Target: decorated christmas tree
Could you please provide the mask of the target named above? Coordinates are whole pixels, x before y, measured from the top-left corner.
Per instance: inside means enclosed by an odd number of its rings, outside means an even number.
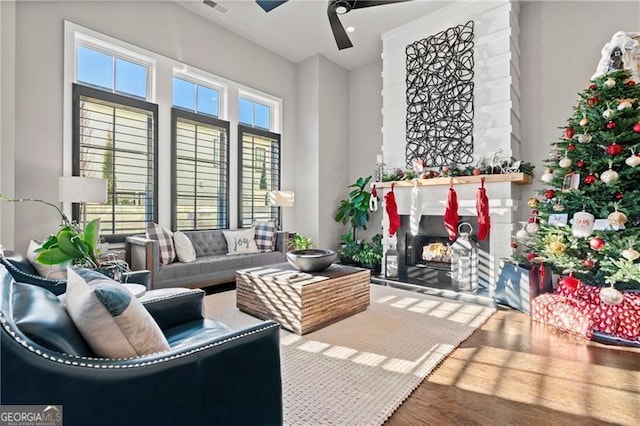
[[[586,90],[581,92],[573,113],[550,153],[541,179],[547,186],[539,192],[537,197],[529,200],[531,219],[517,234],[517,260],[524,263],[543,263],[561,275],[572,275],[586,285],[606,287],[614,291],[628,289],[640,289],[640,181],[640,88],[629,71],[623,69],[605,73],[594,79]]]

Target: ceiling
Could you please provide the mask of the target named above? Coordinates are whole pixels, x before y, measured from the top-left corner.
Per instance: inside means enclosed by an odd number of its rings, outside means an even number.
[[[430,13],[446,4],[447,2],[432,0],[418,0],[353,10],[340,17],[343,27],[353,26],[356,30],[349,35],[354,47],[339,52],[330,28],[327,15],[328,0],[291,0],[268,13],[264,12],[253,0],[221,0],[216,3],[229,10],[224,14],[198,0],[173,0],[178,4],[292,61],[298,63],[316,54],[320,54],[349,70],[355,69],[379,59],[382,51],[381,34]]]

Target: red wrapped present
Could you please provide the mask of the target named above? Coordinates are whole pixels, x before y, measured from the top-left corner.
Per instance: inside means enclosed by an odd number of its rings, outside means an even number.
[[[640,341],[640,293],[624,293],[624,302],[617,306],[622,306],[619,316],[619,326],[614,334],[615,336],[627,339]]]
[[[604,303],[600,303],[594,306],[594,329],[608,334],[615,335],[618,329],[623,304],[617,305],[609,305]]]
[[[595,307],[592,305],[559,295],[555,294],[543,294],[533,299],[531,313],[532,319],[552,326],[562,331],[590,339],[592,336],[594,324],[593,316]]]

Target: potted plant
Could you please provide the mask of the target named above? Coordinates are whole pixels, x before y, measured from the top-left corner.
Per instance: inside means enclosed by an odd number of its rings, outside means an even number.
[[[340,257],[340,263],[348,265],[357,263],[355,262],[354,257],[358,250],[358,241],[354,240],[352,233],[346,233],[341,235],[341,241],[339,246],[338,253]]]
[[[369,219],[369,209],[371,193],[365,189],[371,179],[371,175],[365,178],[360,177],[352,184],[347,187],[352,189],[349,193],[349,198],[340,201],[340,204],[334,217],[334,220],[343,224],[348,224],[353,241],[357,241],[357,229],[366,229],[366,225]]]
[[[382,249],[382,234],[377,234],[373,237],[372,242],[363,242],[358,246],[357,251],[352,258],[357,262],[358,266],[372,270],[372,274],[377,274],[381,272]]]
[[[288,247],[290,251],[303,250],[313,247],[313,243],[310,237],[305,236],[301,234],[296,233],[293,237],[289,239],[288,243]]]

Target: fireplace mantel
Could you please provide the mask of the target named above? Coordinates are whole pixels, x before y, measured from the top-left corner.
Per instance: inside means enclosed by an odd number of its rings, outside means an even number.
[[[455,176],[453,177],[441,177],[425,179],[417,179],[418,186],[450,185],[452,179],[454,185],[467,184],[480,184],[482,176]],[[524,173],[509,173],[507,174],[498,174],[484,175],[485,179],[485,183],[507,182],[521,185],[532,184],[532,177]],[[390,188],[393,183],[397,187],[412,187],[414,184],[414,180],[404,180],[402,181],[374,182],[370,185],[374,185],[378,188]]]

